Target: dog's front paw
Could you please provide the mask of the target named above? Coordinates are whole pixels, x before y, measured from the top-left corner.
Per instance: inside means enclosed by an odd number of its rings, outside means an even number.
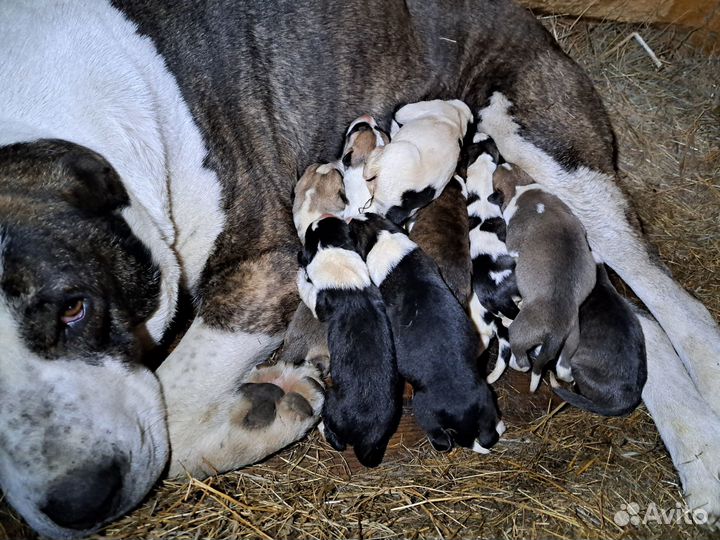
[[[709,426],[717,438],[709,438],[704,434],[693,432],[687,433],[685,441],[686,449],[689,451],[684,460],[675,462],[684,489],[687,505],[693,512],[694,517],[696,522],[704,522],[708,525],[716,527],[720,526],[720,429],[716,426]]]
[[[239,391],[246,396],[252,405],[248,411],[244,421],[246,426],[266,427],[278,417],[286,421],[305,422],[309,419],[318,419],[322,408],[324,397],[324,389],[320,369],[312,363],[308,362],[297,366],[281,363],[271,366],[255,368]]]

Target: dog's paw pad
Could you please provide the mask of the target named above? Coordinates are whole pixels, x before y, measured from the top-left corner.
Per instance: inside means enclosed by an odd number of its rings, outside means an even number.
[[[282,408],[285,413],[294,415],[299,419],[306,419],[314,416],[314,409],[305,397],[295,392],[292,392],[285,395],[281,400],[278,406]]]
[[[274,384],[268,383],[245,383],[239,388],[239,392],[249,401],[249,407],[247,412],[241,420],[243,426],[249,429],[260,429],[269,425],[275,420],[277,413],[277,403],[286,395],[283,389]]]

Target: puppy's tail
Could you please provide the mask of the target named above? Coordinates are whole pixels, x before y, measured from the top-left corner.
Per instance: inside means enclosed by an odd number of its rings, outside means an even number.
[[[641,403],[641,392],[638,391],[636,396],[626,395],[627,399],[621,399],[619,403],[597,403],[582,395],[562,387],[558,386],[553,388],[556,395],[569,404],[580,409],[600,415],[608,417],[615,416],[623,416],[632,412]]]

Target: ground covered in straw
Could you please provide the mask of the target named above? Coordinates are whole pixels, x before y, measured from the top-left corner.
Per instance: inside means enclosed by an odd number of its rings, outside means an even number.
[[[500,402],[509,430],[489,457],[458,450],[445,454],[435,453],[409,426],[395,442],[388,461],[376,470],[362,470],[350,457],[332,452],[316,433],[264,463],[203,481],[164,482],[136,512],[104,530],[103,536],[115,538],[160,537],[365,538],[485,537],[490,538],[562,537],[621,538],[710,538],[712,533],[692,525],[617,525],[612,518],[626,505],[637,502],[642,516],[650,503],[669,511],[682,504],[681,487],[668,455],[647,411],[643,407],[625,419],[604,419],[559,405],[545,392],[530,399],[522,390],[527,381],[515,378],[499,387]],[[682,33],[614,24],[597,24],[554,18],[542,19],[569,53],[587,69],[608,106],[619,140],[622,183],[636,205],[647,232],[678,279],[720,317],[720,63],[691,48]],[[6,507],[0,505],[0,538],[32,534]],[[637,29],[664,63],[659,71],[635,41],[620,42]]]

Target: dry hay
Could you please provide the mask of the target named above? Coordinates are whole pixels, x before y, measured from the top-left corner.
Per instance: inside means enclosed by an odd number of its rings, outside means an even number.
[[[639,503],[642,514],[649,503],[671,510],[682,503],[681,490],[672,463],[647,412],[643,407],[625,419],[604,419],[566,407],[557,407],[545,392],[530,399],[505,381],[498,390],[508,429],[503,441],[486,457],[459,450],[446,454],[436,453],[410,430],[405,433],[406,446],[396,442],[388,461],[374,471],[358,468],[348,456],[332,452],[316,433],[264,463],[203,481],[164,482],[138,511],[104,530],[104,535],[113,538],[161,537],[364,538],[424,537],[551,538],[710,538],[712,533],[694,525],[615,525],[613,517],[623,504]],[[649,235],[679,281],[700,298],[718,318],[720,311],[720,63],[690,49],[681,33],[615,24],[599,24],[548,17],[542,21],[590,74],[608,106],[619,140],[623,185],[635,203]],[[0,507],[0,537],[30,535],[29,530],[6,508]],[[665,64],[659,72],[635,41],[621,42],[636,29]]]

